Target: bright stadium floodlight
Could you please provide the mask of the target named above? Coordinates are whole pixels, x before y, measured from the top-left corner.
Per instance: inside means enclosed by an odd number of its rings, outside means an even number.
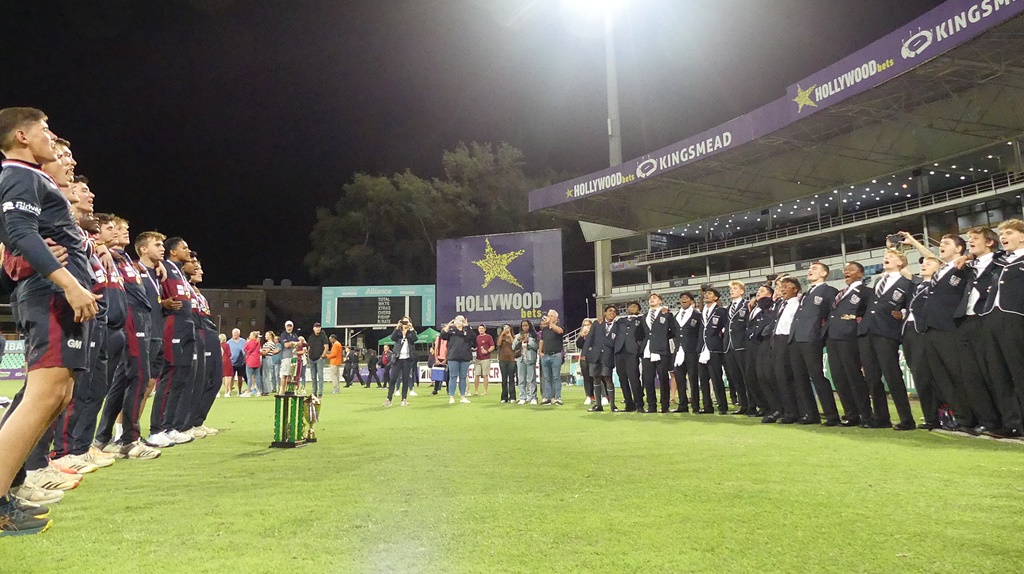
[[[588,16],[602,16],[612,13],[628,4],[630,0],[562,0],[564,6],[573,11]]]

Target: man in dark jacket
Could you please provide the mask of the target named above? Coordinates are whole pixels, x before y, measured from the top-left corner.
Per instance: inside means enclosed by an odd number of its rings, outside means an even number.
[[[747,340],[745,336],[747,326],[748,302],[745,296],[745,284],[739,281],[731,281],[729,285],[731,301],[727,307],[728,325],[725,335],[724,369],[729,382],[729,389],[733,404],[740,407],[730,414],[746,414],[749,405],[743,366],[746,361],[745,357]]]
[[[690,402],[695,412],[699,409],[699,397],[698,358],[700,350],[702,333],[701,313],[697,308],[693,295],[689,293],[684,293],[679,296],[680,309],[674,316],[675,323],[674,327],[675,355],[673,362],[679,400],[679,404],[676,412],[682,413],[689,412],[686,396],[687,381],[689,382],[690,396]]]
[[[704,407],[693,414],[713,414],[710,395],[713,387],[719,414],[724,414],[728,412],[723,376],[723,357],[725,350],[725,335],[728,324],[728,311],[718,305],[719,293],[715,288],[709,288],[703,291],[704,307],[701,312],[703,325],[700,354],[698,358],[699,366],[699,379]]]
[[[872,421],[871,399],[861,368],[858,341],[858,324],[864,315],[869,297],[869,288],[863,285],[863,266],[857,262],[848,262],[843,271],[846,288],[837,293],[831,304],[831,309],[824,328],[826,340],[827,355],[833,382],[843,408],[845,417],[840,425],[849,427],[858,426],[864,421]]]
[[[604,310],[604,320],[593,324],[584,341],[584,347],[581,351],[586,359],[586,366],[589,370],[594,382],[594,391],[595,403],[588,412],[600,412],[604,410],[602,405],[603,399],[607,395],[613,413],[619,411],[615,403],[615,395],[614,384],[612,380],[612,369],[614,365],[615,321],[617,314],[617,308],[613,305],[607,305]]]
[[[615,367],[620,384],[620,389],[622,393],[626,412],[631,412],[642,409],[643,403],[643,395],[641,383],[639,362],[640,342],[640,324],[641,320],[639,303],[632,302],[627,305],[627,314],[619,317],[615,320],[614,355]]]
[[[644,391],[647,396],[647,413],[658,412],[655,397],[655,375],[658,379],[660,388],[661,413],[668,413],[671,384],[668,374],[671,357],[669,343],[672,327],[672,316],[669,309],[663,305],[663,298],[658,293],[651,293],[648,300],[649,310],[641,321],[639,329],[642,340],[641,373]]]
[[[873,401],[874,421],[861,421],[864,428],[885,428],[891,425],[890,413],[882,380],[884,376],[901,422],[891,427],[895,430],[912,430],[916,427],[899,361],[902,322],[913,288],[912,282],[900,273],[907,265],[907,257],[898,251],[889,249],[883,257],[883,270],[871,295],[863,318],[858,327],[860,356],[866,380]]]
[[[822,328],[827,319],[838,291],[825,283],[829,273],[828,265],[816,261],[809,268],[807,278],[809,285],[798,305],[793,324],[792,339],[789,347],[794,375],[794,390],[801,416],[797,422],[801,424],[819,424],[821,420],[815,399],[815,393],[821,402],[826,426],[839,426],[840,419],[830,381],[825,376],[823,370],[823,352],[824,340]]]

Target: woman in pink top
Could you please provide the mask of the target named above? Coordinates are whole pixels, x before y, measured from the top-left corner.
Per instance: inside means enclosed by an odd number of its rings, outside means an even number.
[[[261,362],[262,364],[261,347],[258,331],[252,331],[249,336],[243,348],[243,353],[245,358],[246,372],[249,387],[248,392],[250,396],[260,396],[260,389],[258,384],[261,379]]]

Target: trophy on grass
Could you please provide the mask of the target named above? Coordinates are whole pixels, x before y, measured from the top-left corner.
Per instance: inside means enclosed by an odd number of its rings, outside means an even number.
[[[305,429],[305,423],[309,418],[305,406],[306,397],[295,393],[296,383],[293,377],[289,377],[289,381],[275,397],[275,413],[274,440],[271,444],[270,448],[295,448],[303,446],[307,443],[306,435],[314,436],[310,428],[308,434]],[[296,357],[292,357],[293,373],[295,374]]]

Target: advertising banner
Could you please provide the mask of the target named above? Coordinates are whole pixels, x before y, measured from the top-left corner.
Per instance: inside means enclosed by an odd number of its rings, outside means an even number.
[[[437,247],[437,324],[445,324],[459,314],[465,316],[471,325],[484,324],[492,326],[508,323],[516,325],[524,319],[536,322],[551,308],[563,316],[562,247],[561,229],[530,232],[476,236],[439,241]]]

